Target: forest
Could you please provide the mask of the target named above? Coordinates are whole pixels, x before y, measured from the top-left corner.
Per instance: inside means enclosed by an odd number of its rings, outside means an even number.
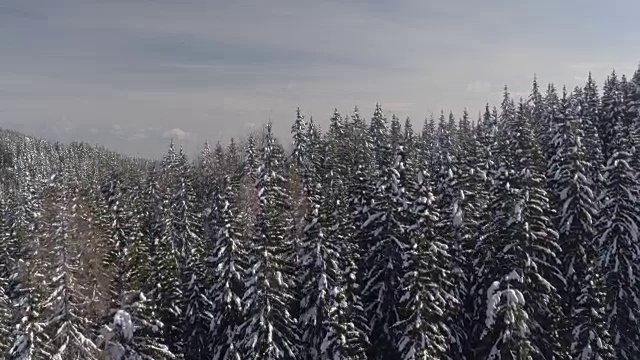
[[[514,99],[505,85],[502,103],[487,106],[476,115],[441,112],[426,118],[420,128],[394,115],[389,118],[378,104],[370,115],[334,111],[325,130],[299,109],[292,113],[291,140],[277,139],[270,123],[243,139],[203,146],[200,156],[190,160],[181,146],[172,142],[160,161],[129,157],[83,142],[63,144],[0,129],[0,353],[10,360],[162,360],[166,359],[267,360],[638,360],[640,354],[640,69],[630,78],[612,72],[600,86],[590,75],[583,85],[571,89],[533,83],[529,97]]]

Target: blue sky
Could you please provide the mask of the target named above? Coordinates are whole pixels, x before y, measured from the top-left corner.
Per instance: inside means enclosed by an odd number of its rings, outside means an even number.
[[[504,83],[517,95],[528,93],[534,72],[543,83],[550,81],[572,87],[583,82],[590,70],[600,84],[613,68],[630,75],[640,62],[640,24],[636,21],[640,6],[638,1],[548,0],[530,1],[340,0],[246,0],[2,0],[0,4],[0,125],[55,139],[98,142],[125,153],[156,157],[166,149],[169,137],[176,137],[193,151],[206,140],[214,142],[245,135],[252,127],[272,120],[278,134],[287,135],[298,105],[321,124],[326,124],[334,107],[347,114],[356,105],[369,117],[377,101],[390,113],[411,117],[418,127],[428,113],[452,110],[458,115],[466,106],[473,115],[488,101],[497,104]]]

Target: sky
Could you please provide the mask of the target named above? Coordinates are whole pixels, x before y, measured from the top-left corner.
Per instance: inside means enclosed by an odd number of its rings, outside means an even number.
[[[276,133],[289,143],[289,131],[299,105],[306,117],[326,126],[334,108],[347,115],[357,105],[363,115],[370,117],[377,102],[389,114],[412,118],[415,127],[420,127],[425,117],[442,109],[458,115],[467,107],[472,115],[483,109],[485,102],[498,105],[505,83],[516,97],[528,94],[535,73],[542,84],[553,82],[558,86],[583,84],[590,70],[600,86],[612,69],[631,75],[640,61],[640,26],[637,21],[640,5],[637,0],[549,0],[527,1],[499,0],[313,0],[1,0],[0,5],[0,126],[55,140],[95,142],[126,154],[157,158],[166,150],[172,137],[193,153],[206,141],[227,143],[230,137],[240,138],[271,120]]]

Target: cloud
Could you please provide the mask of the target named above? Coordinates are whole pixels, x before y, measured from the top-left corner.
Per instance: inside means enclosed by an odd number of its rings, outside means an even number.
[[[487,93],[493,90],[494,88],[493,84],[491,82],[485,81],[476,81],[471,83],[467,84],[466,89],[468,92],[477,93]]]
[[[59,138],[97,141],[123,152],[151,154],[165,150],[169,136],[196,144],[243,137],[251,126],[273,121],[275,134],[287,137],[298,105],[325,129],[334,107],[347,114],[357,104],[365,116],[371,116],[375,103],[381,103],[385,109],[416,120],[441,109],[459,114],[465,106],[473,114],[487,103],[499,104],[503,83],[515,94],[527,93],[531,85],[531,75],[535,73],[542,84],[549,81],[572,88],[590,69],[601,82],[613,68],[634,71],[640,51],[627,45],[640,34],[633,27],[640,3],[624,0],[625,11],[613,21],[601,16],[611,5],[593,0],[586,0],[579,8],[551,0],[543,0],[533,3],[499,0],[487,2],[420,0],[325,0],[291,0],[214,2],[203,0],[137,0],[133,1],[63,0],[54,2],[41,1],[5,0],[0,7],[0,78],[4,79],[0,94],[0,126],[17,123],[22,130]]]
[[[162,137],[166,139],[170,139],[174,138],[180,140],[184,140],[189,138],[192,137],[192,134],[179,128],[174,128],[169,130],[168,130],[163,133]]]
[[[394,112],[401,112],[405,113],[414,110],[414,105],[413,103],[405,102],[392,102],[388,103],[382,104],[387,111]]]

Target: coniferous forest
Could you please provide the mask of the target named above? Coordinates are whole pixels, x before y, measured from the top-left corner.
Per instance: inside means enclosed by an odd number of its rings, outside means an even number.
[[[528,98],[514,99],[506,87],[501,104],[488,105],[477,114],[436,113],[419,125],[385,114],[378,104],[372,112],[333,113],[325,130],[299,110],[292,116],[291,140],[276,139],[271,124],[241,140],[205,147],[197,158],[189,159],[180,145],[171,143],[162,161],[129,158],[86,143],[56,144],[2,129],[0,135],[0,354],[11,360],[115,359],[120,360],[209,359],[224,360],[416,360],[420,359],[481,360],[640,360],[640,70],[630,79],[612,72],[600,86],[591,78],[575,90],[534,83]]]

